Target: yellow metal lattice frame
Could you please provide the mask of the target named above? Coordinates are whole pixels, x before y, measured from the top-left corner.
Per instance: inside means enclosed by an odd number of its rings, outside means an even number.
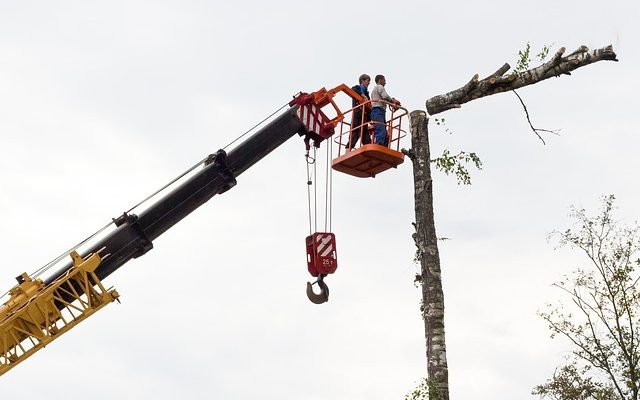
[[[111,302],[118,299],[119,295],[114,288],[106,289],[94,272],[102,260],[98,252],[83,258],[75,251],[70,254],[74,265],[64,274],[49,284],[45,286],[41,280],[33,280],[26,274],[21,275],[21,283],[10,292],[11,297],[0,310],[0,376]]]

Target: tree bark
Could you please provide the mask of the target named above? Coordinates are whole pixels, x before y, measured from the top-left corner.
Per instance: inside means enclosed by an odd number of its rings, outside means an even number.
[[[454,108],[460,108],[462,104],[483,97],[528,86],[549,78],[563,75],[571,75],[571,71],[586,65],[603,60],[618,61],[611,45],[607,47],[590,51],[586,46],[582,46],[564,58],[565,47],[561,47],[551,60],[538,67],[521,72],[504,75],[510,68],[509,64],[505,64],[493,74],[479,81],[477,73],[465,86],[448,93],[432,97],[426,101],[426,107],[429,114],[433,115]]]
[[[417,254],[421,267],[421,280],[423,305],[422,312],[425,324],[426,351],[428,367],[428,378],[429,386],[435,393],[430,393],[430,399],[449,400],[448,379],[448,370],[446,352],[444,324],[444,300],[441,277],[440,263],[435,226],[433,206],[432,179],[430,165],[430,153],[428,131],[428,117],[424,111],[413,111],[411,115],[411,129],[412,149],[405,152],[413,162],[415,213],[416,221],[414,225],[416,232],[412,235],[418,250]]]

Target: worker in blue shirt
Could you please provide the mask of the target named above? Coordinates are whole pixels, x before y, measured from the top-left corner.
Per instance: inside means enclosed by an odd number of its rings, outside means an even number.
[[[359,138],[362,137],[361,144],[371,144],[371,138],[368,131],[368,123],[371,119],[369,105],[360,105],[359,101],[353,98],[352,103],[353,109],[351,127],[351,133],[350,142],[346,145],[347,149],[354,148]],[[354,91],[364,97],[367,102],[370,98],[368,87],[371,80],[370,76],[366,74],[362,74],[359,78],[359,84],[352,87]]]

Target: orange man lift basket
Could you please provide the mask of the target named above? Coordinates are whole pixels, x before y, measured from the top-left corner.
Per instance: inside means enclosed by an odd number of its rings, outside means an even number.
[[[372,102],[342,83],[331,90],[323,89],[308,95],[305,99],[313,106],[306,108],[301,108],[301,119],[321,121],[317,130],[320,137],[327,138],[333,135],[335,141],[339,146],[338,154],[332,163],[332,169],[357,177],[374,177],[378,174],[391,168],[395,168],[404,161],[404,155],[400,150],[400,139],[406,136],[406,131],[402,125],[408,114],[408,110],[386,101],[378,100],[377,103],[383,103],[391,112],[385,112],[386,118],[385,122],[372,121],[369,117],[372,109]],[[355,106],[343,112],[333,98],[339,93],[345,93]],[[332,106],[336,116],[332,118],[327,117],[322,109],[328,105]],[[379,142],[376,138],[374,131],[383,132],[387,139]]]
[[[348,111],[352,116],[350,123],[342,121],[340,134],[336,139],[339,145],[338,150],[338,156],[333,161],[333,169],[344,173],[362,178],[373,178],[378,174],[391,168],[395,168],[404,161],[404,155],[400,150],[400,141],[406,134],[402,127],[403,118],[408,114],[406,109],[397,107],[390,103],[383,101],[391,110],[391,116],[385,123],[369,120],[368,115],[371,108],[371,100],[364,102]],[[377,143],[376,130],[384,132],[386,136],[387,146],[383,143]]]
[[[331,162],[334,170],[358,177],[374,177],[378,174],[391,168],[395,168],[404,161],[404,155],[400,150],[400,139],[407,135],[402,125],[408,112],[407,110],[385,101],[377,101],[386,105],[390,110],[390,117],[384,122],[373,121],[368,117],[372,108],[372,101],[360,98],[356,106],[344,113],[351,118],[345,118],[341,121],[339,134],[334,140],[339,145],[338,156]],[[378,144],[376,131],[383,134],[387,139]]]

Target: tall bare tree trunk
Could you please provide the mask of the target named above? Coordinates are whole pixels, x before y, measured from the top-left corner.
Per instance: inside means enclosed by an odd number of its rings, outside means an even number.
[[[444,319],[444,299],[441,276],[441,272],[434,217],[432,183],[428,129],[428,115],[423,111],[413,111],[411,115],[411,127],[412,149],[403,151],[413,162],[415,213],[416,217],[414,239],[418,252],[421,268],[421,278],[426,345],[428,372],[429,396],[430,400],[449,400],[448,369],[446,354]],[[462,104],[487,96],[517,89],[554,77],[566,75],[579,68],[603,60],[618,61],[612,46],[591,50],[582,45],[575,51],[564,57],[565,48],[560,48],[550,60],[540,66],[519,73],[513,72],[506,74],[512,68],[506,63],[495,72],[484,79],[480,80],[477,74],[463,87],[444,94],[432,97],[426,101],[427,111],[432,115],[455,108],[460,108]]]
[[[412,111],[411,116],[412,149],[402,151],[412,160],[414,177],[415,227],[413,238],[417,247],[417,257],[420,261],[423,304],[422,312],[424,320],[425,329],[429,398],[433,400],[449,400],[448,369],[446,351],[444,321],[444,299],[441,276],[441,272],[434,217],[430,151],[428,132],[428,115],[423,111]],[[560,48],[551,60],[537,67],[521,72],[512,72],[506,75],[511,67],[506,63],[495,72],[484,79],[480,80],[477,74],[463,87],[444,94],[432,97],[426,101],[426,108],[431,115],[456,108],[467,102],[498,93],[515,90],[559,75],[569,75],[578,68],[603,60],[618,61],[612,46],[590,51],[585,45],[565,57],[565,48]]]
[[[440,264],[434,218],[432,184],[428,130],[428,117],[424,111],[413,111],[411,115],[411,130],[412,146],[411,150],[405,152],[413,162],[415,212],[415,231],[413,238],[418,250],[417,256],[420,261],[423,305],[422,310],[425,326],[426,350],[428,369],[428,380],[430,391],[430,399],[449,400],[448,377],[444,323],[444,298],[442,286]]]

